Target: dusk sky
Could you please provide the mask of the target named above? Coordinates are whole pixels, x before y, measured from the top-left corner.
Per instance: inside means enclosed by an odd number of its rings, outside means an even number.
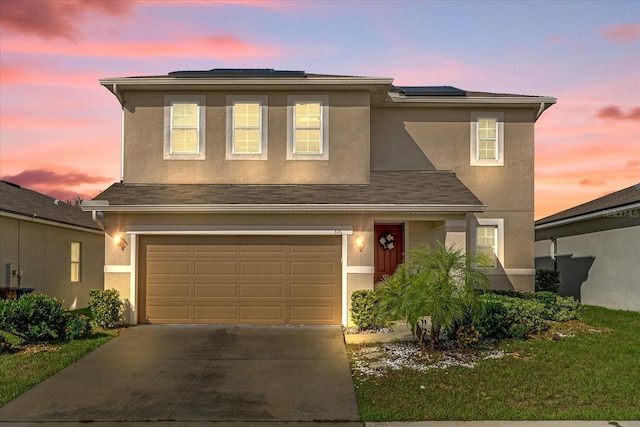
[[[0,177],[66,201],[80,195],[87,200],[120,179],[120,106],[115,97],[99,84],[98,78],[164,74],[177,70],[206,70],[214,68],[270,68],[320,73],[394,78],[395,85],[450,85],[466,90],[557,97],[558,103],[545,112],[536,124],[536,219],[640,182],[640,1],[471,1],[193,1],[151,0],[129,1],[0,0]]]

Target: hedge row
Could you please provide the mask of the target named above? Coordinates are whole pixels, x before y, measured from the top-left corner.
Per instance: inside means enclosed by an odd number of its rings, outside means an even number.
[[[11,334],[22,340],[25,344],[40,342],[57,342],[78,339],[90,335],[92,324],[105,328],[117,326],[121,318],[122,303],[116,290],[91,290],[90,295],[89,307],[92,313],[93,321],[87,316],[70,312],[63,308],[61,301],[42,295],[26,294],[15,300],[0,300],[0,330]],[[6,341],[0,334],[0,339],[4,344]]]

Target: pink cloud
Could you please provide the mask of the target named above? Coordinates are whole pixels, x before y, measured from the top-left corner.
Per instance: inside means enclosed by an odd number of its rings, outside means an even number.
[[[4,175],[0,179],[18,184],[20,185],[51,196],[63,201],[75,199],[76,196],[87,199],[95,195],[113,181],[112,178],[90,175],[83,172],[75,171],[71,171],[59,172],[54,169],[32,169],[26,170],[14,175]]]
[[[233,59],[245,57],[260,58],[278,56],[282,54],[285,48],[256,43],[249,43],[227,33],[214,36],[198,37],[190,39],[180,39],[132,42],[124,41],[87,41],[83,44],[77,45],[66,43],[49,43],[45,45],[26,40],[18,39],[6,44],[3,51],[25,54],[37,54],[112,57],[116,58],[131,57],[139,58],[146,57],[166,57],[224,59]]]
[[[627,120],[640,121],[640,107],[636,107],[631,110],[627,113],[622,112],[622,110],[617,106],[609,106],[600,109],[597,114],[597,118],[612,120]]]
[[[111,178],[91,176],[81,172],[74,171],[62,173],[51,170],[41,169],[36,169],[32,170],[27,170],[15,175],[5,175],[0,179],[28,186],[39,185],[45,182],[51,186],[58,185],[65,185],[72,186],[84,184],[92,184],[110,182]]]
[[[71,0],[59,1],[13,0],[2,0],[2,14],[0,14],[0,24],[12,32],[35,35],[44,38],[60,38],[73,39],[78,33],[78,27],[87,12],[94,12],[117,16],[127,14],[133,5],[131,2],[121,1],[87,1]]]
[[[620,24],[607,27],[603,29],[603,34],[606,39],[613,42],[622,43],[631,43],[640,40],[640,24]]]
[[[602,180],[584,179],[583,179],[577,184],[584,186],[601,186],[606,185],[606,181]]]

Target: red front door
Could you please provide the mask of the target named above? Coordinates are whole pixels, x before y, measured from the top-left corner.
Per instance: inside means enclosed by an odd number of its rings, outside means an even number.
[[[377,284],[385,275],[390,275],[394,273],[398,265],[404,261],[404,228],[403,224],[374,224],[374,236],[376,240],[375,245],[375,271],[374,280]]]

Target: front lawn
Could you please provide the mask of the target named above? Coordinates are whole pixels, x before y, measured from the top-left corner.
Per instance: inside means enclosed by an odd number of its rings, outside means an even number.
[[[584,323],[570,322],[528,341],[504,341],[472,353],[459,352],[423,354],[412,357],[420,365],[437,366],[423,371],[405,367],[395,370],[378,361],[385,354],[384,343],[373,349],[363,349],[363,345],[348,345],[361,419],[365,421],[456,420],[640,420],[640,313],[610,310],[598,307],[586,306],[581,316]],[[439,363],[454,358],[462,362]],[[374,369],[365,369],[363,365],[372,364]]]
[[[7,354],[0,354],[0,406],[4,405],[29,389],[82,357],[119,334],[122,329],[107,330],[97,329],[90,336],[83,339],[53,344],[38,344],[19,346],[15,348],[16,352]]]

